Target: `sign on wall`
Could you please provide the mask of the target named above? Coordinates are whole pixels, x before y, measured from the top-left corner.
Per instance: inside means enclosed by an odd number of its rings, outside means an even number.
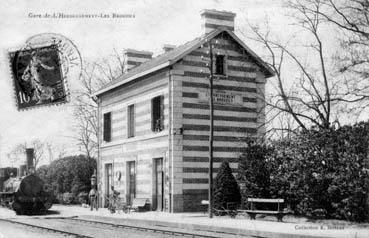
[[[239,106],[243,104],[242,96],[237,94],[228,92],[221,90],[213,90],[213,100],[214,104],[233,105]],[[210,95],[209,89],[205,91],[203,91],[199,92],[199,98],[200,102],[207,103],[208,103]]]

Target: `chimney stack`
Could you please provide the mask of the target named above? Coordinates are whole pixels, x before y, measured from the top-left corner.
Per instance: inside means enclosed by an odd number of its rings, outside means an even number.
[[[226,11],[221,11],[205,9],[200,12],[202,20],[202,29],[203,33],[207,34],[212,31],[220,27],[225,27],[229,29],[230,31],[234,31],[234,19],[236,15],[235,13]]]
[[[175,48],[177,47],[174,45],[168,44],[164,44],[163,47],[162,46],[164,52],[166,53],[174,49]]]
[[[34,149],[32,148],[26,148],[26,157],[27,161],[26,165],[28,167],[26,167],[28,175],[30,172],[31,174],[33,170],[34,172]]]
[[[131,69],[151,59],[152,59],[152,57],[153,53],[148,51],[140,51],[132,49],[125,49],[123,53],[124,55],[124,72],[128,72]]]

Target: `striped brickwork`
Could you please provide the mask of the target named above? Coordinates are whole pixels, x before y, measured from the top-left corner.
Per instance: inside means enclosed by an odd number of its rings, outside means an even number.
[[[111,112],[112,118],[112,142],[101,142],[100,147],[99,165],[100,177],[100,187],[102,192],[106,193],[107,189],[106,184],[107,177],[105,168],[107,164],[113,164],[113,184],[116,190],[120,192],[123,199],[127,193],[127,178],[128,174],[127,169],[127,162],[131,161],[135,161],[136,169],[136,198],[147,198],[152,202],[153,190],[153,161],[157,158],[162,158],[165,162],[168,158],[168,141],[169,109],[168,104],[169,100],[168,85],[168,75],[165,71],[152,76],[138,81],[128,86],[112,91],[101,97],[100,110],[101,111],[100,118],[104,113]],[[160,132],[153,132],[151,125],[151,101],[153,97],[164,95],[164,130]],[[135,104],[135,136],[127,139],[127,106]],[[100,120],[100,128],[103,128],[102,124],[102,120]]]
[[[121,192],[124,197],[127,192],[127,162],[135,160],[136,168],[136,197],[147,198],[153,201],[154,197],[154,159],[163,158],[165,185],[164,190],[165,210],[174,212],[191,211],[198,211],[202,199],[207,199],[208,179],[209,87],[209,45],[205,44],[187,55],[172,66],[153,73],[145,78],[141,78],[101,95],[100,112],[100,119],[105,112],[111,112],[112,128],[112,141],[100,143],[99,165],[101,190],[106,192],[106,177],[105,164],[113,163],[113,183],[117,190]],[[224,55],[226,60],[225,76],[214,76],[214,177],[222,161],[228,161],[236,174],[238,158],[245,146],[245,139],[259,137],[264,133],[264,116],[263,97],[265,90],[265,78],[258,67],[244,49],[224,32],[210,42],[214,47],[214,54]],[[160,132],[152,132],[151,123],[151,101],[153,97],[164,95],[164,130]],[[136,130],[134,138],[127,138],[127,108],[131,103],[135,105]],[[117,171],[121,176],[120,180]]]
[[[234,22],[235,14],[231,12],[221,11],[207,10],[203,10],[202,12],[201,10],[202,25],[202,29],[204,33],[208,33],[220,27],[225,27],[230,30],[234,32]]]
[[[135,67],[151,59],[152,59],[153,52],[144,51],[140,51],[131,49],[125,49],[123,53],[124,57],[124,71],[126,72]]]
[[[215,76],[214,83],[215,102],[214,109],[214,177],[222,161],[228,161],[236,173],[238,158],[244,147],[246,138],[261,136],[265,129],[262,125],[264,121],[263,110],[263,101],[258,94],[264,91],[265,81],[262,74],[258,73],[258,67],[248,59],[247,55],[234,41],[220,35],[217,39],[213,39],[214,53],[226,56],[226,76]],[[183,70],[182,87],[182,97],[183,147],[183,159],[181,175],[182,181],[183,211],[195,211],[199,209],[200,200],[207,199],[208,179],[209,110],[208,99],[209,71],[207,64],[210,60],[208,54],[209,48],[204,46],[187,55],[177,68]]]

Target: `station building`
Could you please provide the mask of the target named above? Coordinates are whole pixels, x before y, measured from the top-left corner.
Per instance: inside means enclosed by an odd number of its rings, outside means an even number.
[[[125,53],[126,73],[102,88],[94,94],[98,99],[99,126],[100,128],[98,166],[98,183],[103,205],[106,204],[105,196],[111,194],[111,185],[130,203],[136,198],[147,198],[153,210],[173,212],[198,211],[201,200],[208,198],[208,192],[209,108],[209,90],[210,64],[213,63],[214,135],[214,177],[222,161],[228,161],[233,169],[237,169],[237,162],[246,138],[261,136],[265,131],[264,125],[265,117],[263,100],[266,78],[273,76],[273,71],[249,48],[234,33],[234,13],[214,10],[203,10],[201,14],[203,35],[180,46],[165,45],[163,54],[153,58],[151,52],[128,49]],[[212,50],[213,60],[209,57]]]

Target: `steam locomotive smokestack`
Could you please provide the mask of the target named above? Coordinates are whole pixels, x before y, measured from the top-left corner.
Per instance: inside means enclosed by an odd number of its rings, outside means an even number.
[[[27,172],[29,173],[34,170],[34,162],[33,164],[34,156],[34,149],[32,148],[26,148],[26,154],[27,162],[26,160]]]

